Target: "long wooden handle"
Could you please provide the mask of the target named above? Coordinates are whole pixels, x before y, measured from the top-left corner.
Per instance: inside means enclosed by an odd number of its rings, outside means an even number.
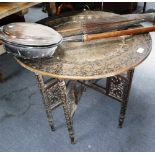
[[[150,32],[155,31],[155,26],[150,26],[152,27],[144,27],[136,28],[125,30],[118,31],[108,32],[96,34],[87,34],[83,35],[83,41],[88,41],[100,39],[114,37],[126,35],[130,35],[139,34]]]

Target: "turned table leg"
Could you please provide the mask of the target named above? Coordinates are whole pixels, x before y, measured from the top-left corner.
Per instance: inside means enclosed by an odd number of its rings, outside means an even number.
[[[69,134],[71,141],[72,144],[75,144],[76,143],[74,133],[73,125],[73,121],[68,108],[67,98],[67,94],[66,89],[67,91],[65,81],[61,80],[59,80],[58,85],[59,88],[61,93],[61,99],[63,103],[64,114],[65,116],[67,126]]]
[[[119,119],[119,127],[122,128],[124,121],[127,108],[128,100],[131,86],[132,82],[133,75],[134,71],[134,68],[133,70],[129,70],[125,75],[118,75],[107,78],[107,83],[106,90],[107,88],[106,94],[111,97],[117,100],[121,103],[121,107]]]
[[[134,69],[127,71],[126,74],[122,74],[110,77],[107,78],[106,92],[106,96],[107,95],[117,100],[121,103],[121,107],[119,119],[119,127],[122,128],[124,121],[127,108],[128,100],[131,86],[132,82],[133,75],[134,71]]]
[[[37,74],[35,74],[36,78],[37,79],[39,88],[43,98],[43,101],[47,116],[48,121],[52,131],[55,131],[54,123],[53,122],[52,109],[50,108],[51,106],[50,101],[48,99],[47,95],[45,91],[45,88],[43,78],[41,75]]]
[[[123,126],[124,121],[127,108],[128,100],[131,87],[133,75],[134,74],[134,70],[129,70],[127,73],[127,79],[126,86],[124,88],[124,94],[125,92],[124,96],[123,100],[122,100],[120,113],[119,120],[119,127],[122,128]]]

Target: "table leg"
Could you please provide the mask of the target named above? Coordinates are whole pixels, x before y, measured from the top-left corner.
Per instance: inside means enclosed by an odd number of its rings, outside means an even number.
[[[67,101],[67,92],[65,81],[61,80],[59,80],[58,85],[61,92],[61,99],[63,103],[64,114],[65,116],[67,126],[69,134],[71,141],[72,144],[75,144],[76,143],[74,133],[73,125],[73,121],[68,108]]]
[[[44,81],[42,76],[38,74],[35,74],[36,78],[37,79],[39,88],[43,98],[43,101],[47,116],[48,121],[52,131],[55,131],[54,123],[53,122],[52,109],[50,108],[51,106],[50,101],[49,101],[45,91]]]
[[[119,127],[122,128],[123,126],[124,121],[127,108],[128,100],[131,87],[133,75],[134,73],[134,68],[133,70],[129,70],[127,73],[127,81],[128,79],[127,85],[123,88],[127,90],[124,90],[125,96],[124,94],[124,98],[121,104],[121,107],[119,121]]]

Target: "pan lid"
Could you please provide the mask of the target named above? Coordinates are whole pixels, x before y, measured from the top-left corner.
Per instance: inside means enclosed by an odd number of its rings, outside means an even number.
[[[23,45],[32,46],[47,46],[59,43],[62,39],[62,37],[58,32],[51,28],[50,27],[39,24],[33,23],[29,23],[20,22],[16,23],[11,23],[7,25],[3,26],[3,32],[5,35],[5,40],[9,42]]]

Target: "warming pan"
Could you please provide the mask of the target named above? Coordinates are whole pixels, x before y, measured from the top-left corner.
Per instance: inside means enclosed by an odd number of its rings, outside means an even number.
[[[46,26],[40,24],[19,22],[20,23],[13,23],[6,25],[2,26],[0,29],[0,41],[1,39],[4,43],[4,48],[5,48],[7,52],[12,53],[16,56],[29,59],[34,58],[41,58],[45,57],[52,56],[56,49],[58,44],[60,44],[62,40],[62,36],[50,27]]]

